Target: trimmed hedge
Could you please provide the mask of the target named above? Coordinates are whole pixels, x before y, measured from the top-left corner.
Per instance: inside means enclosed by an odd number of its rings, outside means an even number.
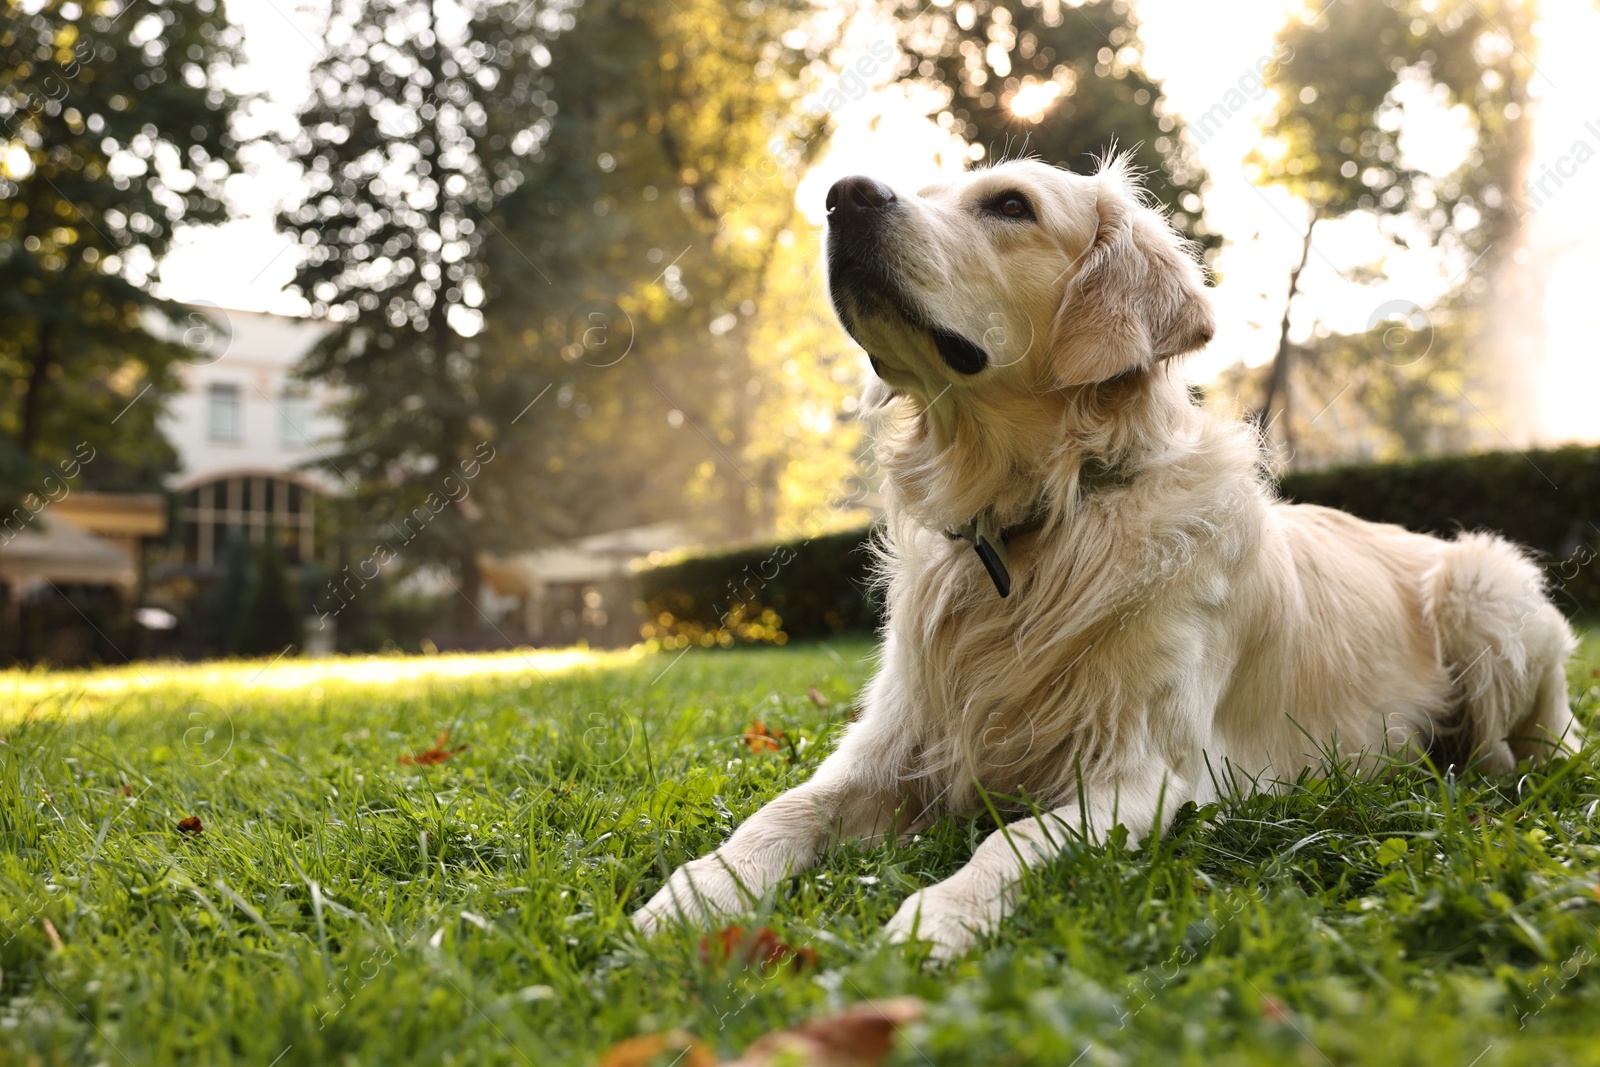
[[[691,644],[729,646],[736,642],[782,644],[793,638],[811,638],[849,632],[869,632],[877,627],[882,612],[870,589],[870,528],[860,528],[795,542],[768,544],[710,554],[645,569],[639,576],[640,610],[646,619],[641,636],[662,648],[681,648]]]
[[[1555,599],[1566,613],[1600,614],[1600,564],[1595,561],[1600,540],[1600,448],[1571,446],[1557,449],[1522,452],[1495,452],[1423,459],[1388,465],[1362,465],[1293,474],[1282,479],[1280,488],[1286,499],[1341,509],[1369,520],[1398,524],[1417,531],[1452,536],[1456,531],[1493,530],[1535,551],[1545,565]]]
[[[1575,446],[1551,450],[1483,453],[1423,459],[1397,464],[1361,465],[1290,474],[1279,485],[1286,500],[1338,508],[1367,519],[1451,537],[1458,530],[1494,530],[1534,550],[1545,564],[1556,601],[1568,614],[1600,615],[1600,448]],[[882,608],[869,594],[869,527],[796,542],[769,544],[696,557],[643,570],[639,577],[644,638],[662,648],[775,642],[876,629]]]

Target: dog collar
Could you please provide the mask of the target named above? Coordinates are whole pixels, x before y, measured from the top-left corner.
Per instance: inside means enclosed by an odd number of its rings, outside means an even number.
[[[1007,598],[1011,590],[1008,545],[1013,539],[1041,530],[1049,520],[1049,503],[1042,491],[1026,518],[1020,522],[1004,526],[996,526],[991,509],[985,509],[960,527],[943,532],[950,540],[965,540],[972,545],[1001,598]],[[1090,459],[1081,466],[1078,484],[1079,500],[1091,493],[1122,486],[1132,480],[1132,473],[1119,465],[1108,464],[1096,459]]]

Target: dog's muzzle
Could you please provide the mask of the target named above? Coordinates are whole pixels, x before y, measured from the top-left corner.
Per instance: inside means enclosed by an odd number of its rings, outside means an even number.
[[[888,186],[862,175],[842,178],[831,186],[826,197],[830,273],[848,274],[857,273],[873,277],[882,287],[893,288],[887,273],[884,253],[890,217],[898,213],[896,195]]]
[[[979,346],[960,335],[926,322],[896,284],[888,267],[884,247],[892,219],[897,215],[898,201],[892,188],[866,176],[850,176],[833,183],[826,196],[828,227],[827,241],[830,295],[841,320],[854,335],[853,316],[891,309],[912,325],[928,331],[941,358],[950,368],[964,375],[976,375],[988,365],[988,354]]]

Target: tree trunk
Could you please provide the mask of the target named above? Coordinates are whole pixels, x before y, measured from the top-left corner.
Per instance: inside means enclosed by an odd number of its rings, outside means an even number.
[[[52,362],[52,351],[55,331],[53,324],[42,322],[39,328],[37,350],[28,377],[26,391],[21,400],[21,412],[19,432],[19,447],[25,457],[32,459],[41,428],[40,423],[42,415],[42,397]]]
[[[1291,423],[1289,383],[1293,354],[1289,339],[1290,320],[1293,302],[1297,294],[1299,279],[1308,261],[1312,245],[1314,229],[1321,213],[1321,209],[1313,206],[1303,239],[1301,255],[1298,262],[1291,272],[1281,321],[1278,345],[1269,376],[1262,405],[1253,415],[1254,420],[1261,428],[1264,435],[1270,432],[1272,412],[1280,397],[1284,440],[1289,449],[1289,463],[1293,465],[1294,441]]]
[[[469,543],[459,553],[456,560],[457,584],[463,596],[458,601],[455,613],[457,631],[461,633],[473,633],[483,628],[485,621],[477,606],[477,602],[481,576],[474,547]]]
[[[433,346],[432,375],[437,393],[434,403],[445,406],[439,422],[439,437],[435,444],[438,462],[436,477],[473,453],[473,443],[468,439],[470,422],[462,409],[460,392],[450,380],[450,360],[456,349],[444,294],[448,288],[448,264],[438,258],[440,273],[435,291],[436,299],[429,311],[429,329]],[[486,621],[478,606],[481,578],[474,539],[468,531],[451,547],[460,594],[454,614],[458,633],[480,632]],[[429,211],[429,229],[443,237],[445,219],[452,214],[452,202],[446,192],[446,175],[442,162],[442,128],[436,111],[425,134],[429,146],[424,156],[437,191],[433,207]],[[433,41],[423,60],[436,93],[445,80],[443,65],[444,46],[439,30],[436,0],[428,0],[428,25]],[[451,505],[458,512],[454,517],[464,525],[470,522],[457,503]]]

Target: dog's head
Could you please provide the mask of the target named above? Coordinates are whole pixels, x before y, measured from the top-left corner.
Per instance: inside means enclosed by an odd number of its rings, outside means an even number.
[[[1143,204],[1121,165],[1111,164],[1092,177],[1077,175],[1036,162],[1017,160],[905,194],[867,177],[842,178],[828,191],[827,263],[830,297],[843,326],[865,348],[882,383],[875,400],[899,391],[929,399],[949,389],[1005,380],[1035,391],[1106,381],[1203,346],[1213,335],[1213,319],[1199,268],[1191,251],[1160,214]]]

